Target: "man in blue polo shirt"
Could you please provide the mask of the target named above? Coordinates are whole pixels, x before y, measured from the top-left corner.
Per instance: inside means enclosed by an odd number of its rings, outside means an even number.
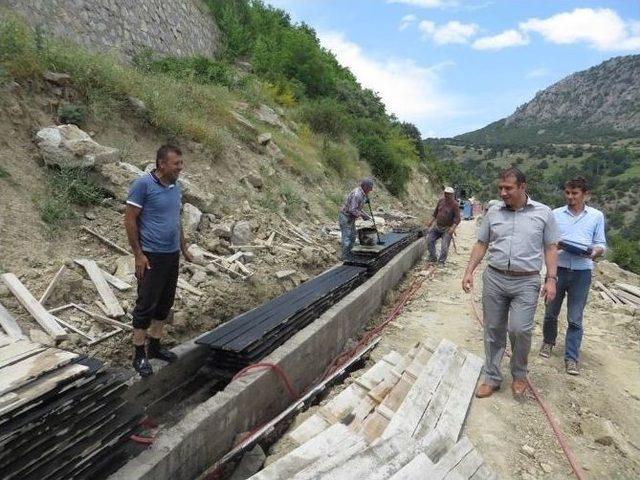
[[[603,255],[606,249],[605,226],[604,216],[602,212],[585,204],[589,192],[586,180],[582,176],[565,182],[564,192],[567,205],[553,211],[562,236],[562,241],[559,245],[557,294],[555,300],[547,305],[544,319],[543,330],[544,342],[540,351],[540,357],[549,358],[556,341],[558,330],[558,316],[566,293],[567,299],[567,313],[568,325],[565,342],[565,367],[568,374],[579,375],[578,363],[583,330],[583,312],[586,304],[592,277],[593,259]]]
[[[170,362],[176,360],[176,354],[161,346],[160,341],[163,331],[163,325],[173,305],[179,272],[179,257],[181,249],[186,259],[190,260],[181,226],[181,188],[177,181],[183,166],[183,162],[180,149],[171,145],[162,145],[156,153],[156,169],[138,178],[132,183],[126,203],[125,224],[128,239],[135,258],[135,266],[138,283],[138,297],[132,314],[133,318],[134,369],[144,378],[154,373],[147,358],[156,358]],[[148,347],[145,352],[145,342],[148,337]]]

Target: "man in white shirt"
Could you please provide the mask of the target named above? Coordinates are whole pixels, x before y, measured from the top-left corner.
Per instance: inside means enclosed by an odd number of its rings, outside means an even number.
[[[593,259],[603,255],[606,249],[605,224],[603,212],[585,204],[589,193],[587,182],[582,176],[565,182],[564,191],[567,205],[556,209],[553,212],[563,240],[559,243],[558,268],[558,280],[556,298],[546,306],[543,328],[544,342],[540,351],[540,357],[549,358],[557,339],[558,325],[557,319],[565,296],[567,296],[567,315],[568,325],[565,342],[565,367],[568,374],[579,375],[578,363],[583,330],[583,312],[586,305],[592,277]]]

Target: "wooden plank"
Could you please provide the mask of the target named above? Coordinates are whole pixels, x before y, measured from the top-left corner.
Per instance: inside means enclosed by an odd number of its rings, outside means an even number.
[[[390,480],[413,480],[421,478],[427,478],[430,480],[441,480],[443,476],[437,477],[434,476],[434,470],[435,466],[426,454],[420,453],[393,475],[390,478]]]
[[[114,287],[121,291],[125,291],[130,289],[133,287],[119,278],[111,274],[104,269],[100,268],[100,270],[105,280]],[[92,260],[84,259],[76,259],[75,262],[86,269],[86,263]]]
[[[53,291],[60,277],[66,269],[66,265],[62,265],[56,273],[47,287],[39,300],[40,305],[41,303],[43,306]]]
[[[111,317],[117,317],[124,316],[125,313],[103,275],[96,262],[92,260],[85,260],[81,259],[75,261],[84,267],[90,278],[96,287],[108,314],[107,315]]]
[[[72,364],[63,367],[33,382],[32,383],[0,397],[0,416],[8,413],[17,408],[38,398],[56,387],[61,382],[76,377],[90,369],[86,365]]]
[[[398,410],[383,433],[383,438],[388,438],[404,431],[413,435],[437,388],[440,384],[450,365],[458,348],[450,341],[443,339],[426,366],[411,388]]]
[[[229,263],[231,263],[243,257],[244,252],[240,251],[239,251],[225,258],[225,260]]]
[[[124,254],[125,255],[131,255],[131,252],[120,246],[116,244],[107,238],[96,232],[86,226],[81,226],[82,230],[86,231],[100,240],[111,247]]]
[[[454,442],[458,441],[474,392],[483,363],[480,358],[467,352],[462,351],[458,348],[459,355],[454,356],[457,362],[451,365],[449,370],[439,386],[414,433],[414,436],[423,436],[429,431],[437,427],[450,436]]]
[[[638,301],[640,301],[640,288],[632,285],[620,282],[616,282],[615,285],[616,286],[621,289],[630,294],[633,295],[638,298]]]
[[[13,391],[29,383],[48,372],[61,367],[69,363],[79,355],[70,352],[54,349],[48,349],[17,363],[9,366],[3,369],[0,379],[0,395]]]
[[[88,343],[89,346],[94,345],[103,341],[119,333],[123,332],[123,330],[119,328],[117,328],[112,331],[108,332],[102,336],[97,338],[96,338]]]
[[[13,339],[17,340],[21,339],[25,337],[20,327],[8,310],[0,303],[0,324],[8,335]]]
[[[330,400],[314,414],[289,434],[290,438],[299,444],[306,442],[332,424],[340,422],[346,419],[366,395],[368,386],[375,386],[375,382],[383,380],[386,372],[394,366],[398,356],[397,352],[392,351],[371,367],[353,383]]]
[[[640,308],[640,299],[639,299],[633,295],[621,290],[616,289],[612,289],[612,293],[616,295],[619,300],[628,305],[636,308]]]
[[[12,273],[4,273],[1,277],[4,282],[22,305],[54,340],[60,340],[66,338],[67,335],[64,329],[57,323],[56,318],[47,311],[33,296],[17,277]]]
[[[117,277],[111,274],[103,269],[101,269],[102,274],[107,282],[120,291],[126,291],[132,288],[132,285],[131,285]]]
[[[603,283],[599,281],[595,281],[594,283],[598,288],[604,292],[611,298],[613,302],[617,304],[623,303],[619,301]]]
[[[347,461],[350,458],[366,449],[368,444],[360,437],[356,443],[345,448],[337,448],[333,450],[327,455],[319,459],[293,476],[291,480],[314,480],[321,479],[328,480],[325,475],[331,470]]]
[[[474,447],[467,437],[464,437],[452,447],[437,463],[434,470],[434,478],[449,478],[449,474],[469,455],[474,451]]]
[[[27,340],[19,340],[0,348],[0,369],[12,364],[16,363],[22,360],[45,350],[45,347]]]
[[[451,473],[455,473],[466,480],[473,476],[483,464],[484,462],[482,457],[474,447],[451,471]]]
[[[177,288],[181,289],[198,296],[204,296],[205,294],[203,291],[198,289],[199,288],[194,287],[190,284],[183,278],[179,277],[177,283]]]
[[[75,308],[89,315],[96,320],[103,323],[127,330],[133,330],[133,326],[101,315],[93,312],[87,309],[82,306],[77,304],[72,304]]]
[[[272,463],[250,478],[253,480],[274,480],[290,478],[311,464],[329,455],[336,450],[348,448],[358,443],[362,443],[362,439],[348,429],[348,427],[338,423],[330,427],[299,447]]]
[[[265,243],[265,246],[270,247],[271,247],[275,238],[276,234],[277,233],[272,231],[269,236]]]
[[[13,339],[7,335],[4,334],[0,332],[0,347],[2,347],[9,344],[14,343],[16,340]]]
[[[382,434],[388,425],[391,419],[402,403],[415,381],[420,372],[424,368],[428,361],[430,356],[430,352],[426,345],[420,344],[414,357],[409,365],[404,371],[400,379],[389,392],[382,402],[371,415],[369,415],[358,429],[365,437],[368,441],[372,442]]]
[[[411,461],[419,454],[425,454],[431,461],[436,461],[444,455],[454,444],[448,437],[438,430],[434,430],[421,439],[414,439],[406,435],[400,435],[388,440],[383,440],[382,443],[391,440],[399,442],[400,446],[396,455],[370,472],[367,476],[367,480],[387,480]],[[372,451],[377,448],[380,443],[370,447]],[[416,478],[426,478],[420,476]]]

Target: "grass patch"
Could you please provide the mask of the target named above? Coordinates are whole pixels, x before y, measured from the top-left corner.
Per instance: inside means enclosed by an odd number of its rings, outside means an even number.
[[[52,228],[60,228],[66,221],[75,217],[74,205],[85,206],[97,205],[107,196],[104,190],[89,178],[87,170],[83,169],[62,169],[60,170],[52,170],[48,186],[49,196],[40,202],[39,209],[41,219]]]
[[[0,178],[10,178],[11,176],[11,174],[1,166],[0,167]]]
[[[325,164],[339,174],[342,178],[356,178],[358,171],[357,166],[358,156],[358,152],[356,148],[347,143],[336,143],[329,140],[325,139],[323,143],[321,153]]]

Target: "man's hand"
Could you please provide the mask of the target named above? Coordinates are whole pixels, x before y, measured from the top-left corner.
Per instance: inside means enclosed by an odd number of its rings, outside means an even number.
[[[151,267],[148,258],[144,254],[140,254],[135,257],[135,270],[136,278],[140,281],[142,281],[147,270],[151,269]]]
[[[448,233],[452,238],[455,234],[455,232],[456,228],[454,227],[450,227],[448,231]]]
[[[182,252],[183,255],[186,261],[192,263],[196,263],[194,262],[194,258],[185,248]]]
[[[462,287],[465,293],[470,293],[473,289],[473,273],[465,273],[465,274],[462,281]]]
[[[604,253],[604,249],[601,247],[595,247],[589,256],[592,260],[595,259],[600,256]]]
[[[544,298],[545,303],[548,304],[554,300],[556,296],[556,280],[552,278],[548,278],[545,282],[541,289],[541,297]]]

